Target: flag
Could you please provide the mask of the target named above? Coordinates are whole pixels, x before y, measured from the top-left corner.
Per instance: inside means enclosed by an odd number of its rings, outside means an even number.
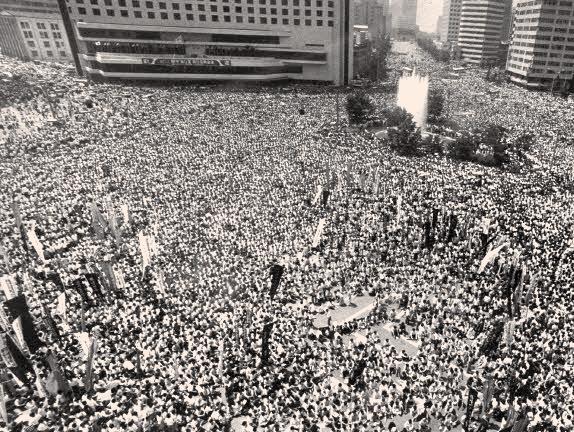
[[[224,352],[225,348],[224,343],[224,339],[221,339],[219,345],[219,354],[218,371],[218,375],[221,381],[223,381],[224,361]]]
[[[43,342],[39,338],[36,331],[33,319],[29,311],[25,296],[22,294],[12,299],[8,300],[4,303],[8,309],[11,316],[14,320],[20,317],[23,336],[26,345],[32,354],[36,352],[40,348],[44,346]]]
[[[70,393],[71,389],[67,380],[60,367],[57,359],[53,352],[49,352],[47,356],[46,355],[46,360],[50,366],[51,372],[47,379],[45,387],[48,392],[55,395],[60,391],[64,394]]]
[[[312,202],[312,205],[316,205],[319,201],[320,197],[322,193],[323,189],[322,185],[318,185],[317,190],[317,191],[314,198]]]
[[[6,405],[6,400],[4,390],[4,384],[0,382],[0,415],[1,415],[3,419],[5,424],[8,425],[8,417]]]
[[[104,298],[104,295],[101,288],[102,288],[98,277],[96,273],[85,273],[84,276],[93,293],[100,299]]]
[[[143,270],[144,270],[149,266],[150,260],[150,253],[148,240],[146,236],[144,235],[142,231],[141,230],[138,234],[139,243],[140,249],[142,256],[142,260]]]
[[[510,245],[506,242],[499,246],[493,249],[492,249],[486,254],[481,263],[478,272],[479,274],[483,272],[487,265],[494,260],[502,249]]]
[[[113,272],[115,279],[117,283],[117,288],[118,290],[122,290],[126,288],[125,282],[122,271],[119,269],[117,270],[113,270]]]
[[[319,221],[313,240],[312,247],[317,247],[320,243],[321,237],[326,223],[326,219],[322,217]]]
[[[166,294],[166,289],[164,273],[163,271],[159,271],[157,277],[157,287],[161,294]]]
[[[15,200],[14,199],[12,203],[12,207],[15,223],[19,231],[22,225],[22,221],[19,203]]]
[[[84,388],[88,394],[92,389],[93,383],[93,363],[97,350],[97,337],[95,334],[91,341],[89,348],[89,352],[86,364],[86,373],[84,379]]]
[[[123,219],[124,224],[129,224],[130,220],[130,215],[129,208],[127,204],[122,204],[120,207],[122,213]]]
[[[81,349],[82,355],[82,360],[85,361],[88,359],[90,348],[91,340],[89,334],[86,332],[76,332],[75,336],[79,343]]]
[[[67,319],[66,297],[65,293],[62,293],[58,296],[57,301],[56,312],[62,319],[66,321]]]
[[[488,378],[485,382],[484,384],[483,395],[483,413],[486,413],[488,410],[493,397],[494,391],[493,381],[492,378]]]
[[[88,305],[89,305],[93,304],[89,296],[83,283],[83,282],[82,278],[78,278],[73,281],[71,285],[71,289],[75,290],[80,296],[82,300],[82,302]]]
[[[19,348],[24,352],[28,351],[26,344],[23,333],[23,331],[20,317],[17,317],[12,323],[12,327],[15,335],[18,342]]]
[[[27,233],[28,238],[34,249],[41,261],[45,263],[46,261],[45,257],[44,256],[43,247],[38,238],[35,231],[34,227],[30,228]]]
[[[270,295],[271,299],[273,299],[275,295],[280,284],[281,279],[284,271],[284,266],[278,264],[274,264],[271,268],[271,274],[272,278],[271,282]]]
[[[0,285],[2,289],[7,300],[10,300],[18,295],[18,290],[16,282],[13,276],[9,275],[5,275],[0,278]]]
[[[26,374],[34,372],[29,361],[9,335],[5,334],[4,335],[0,334],[0,354],[5,364],[19,381],[27,385],[30,384]]]
[[[509,320],[506,325],[505,329],[506,337],[505,339],[507,347],[510,348],[512,344],[515,325],[515,323],[513,320]]]
[[[115,276],[112,265],[110,261],[102,261],[99,263],[104,277],[102,279],[107,281],[109,287],[112,291],[116,291],[117,289],[117,285]]]
[[[11,267],[9,257],[6,249],[4,246],[0,245],[0,255],[2,255],[2,258],[4,262],[5,270],[7,272],[9,272]]]
[[[106,227],[106,223],[104,218],[101,213],[96,203],[92,201],[91,205],[92,223],[92,227],[100,240],[104,235],[104,231]]]
[[[42,306],[43,312],[44,313],[43,320],[45,326],[52,334],[54,338],[55,339],[59,340],[60,338],[60,334],[55,322],[54,321],[51,314],[49,310],[46,306]]]
[[[400,219],[402,210],[402,195],[398,195],[396,203],[397,207],[396,222],[398,223]]]

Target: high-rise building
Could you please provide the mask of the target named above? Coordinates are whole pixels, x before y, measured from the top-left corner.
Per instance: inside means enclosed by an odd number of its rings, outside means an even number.
[[[0,10],[0,47],[2,54],[26,60],[36,60],[66,62],[72,61],[71,51],[61,15],[47,9],[41,12],[34,12],[27,10]],[[20,2],[23,4],[36,2]]]
[[[59,13],[58,0],[0,0],[0,10],[4,10],[10,12],[22,12],[45,13]]]
[[[417,16],[417,0],[392,0],[391,9],[393,33],[401,39],[401,35],[414,35],[417,30],[416,18]]]
[[[521,1],[516,5],[512,39],[510,44],[506,71],[513,82],[532,88],[568,88],[574,72],[574,11],[573,2],[569,0],[531,0]]]
[[[503,35],[503,28],[506,14],[510,14],[510,8],[511,0],[462,0],[461,12],[458,39],[458,43],[461,53],[462,59],[470,63],[479,64],[498,61]]]
[[[369,32],[372,38],[373,37],[379,34],[387,34],[391,32],[391,17],[389,0],[362,0],[354,4],[354,21],[355,25],[367,25],[369,28]]]
[[[459,28],[460,24],[460,19],[462,0],[444,0],[443,7],[442,18],[440,23],[439,34],[440,41],[444,43],[456,43],[458,39]]]
[[[348,84],[352,78],[353,52],[353,18],[352,0],[99,0],[81,1],[58,0],[65,5],[73,33],[76,37],[81,69],[93,79],[198,80],[240,80],[263,81],[290,79],[331,82],[337,84]]]

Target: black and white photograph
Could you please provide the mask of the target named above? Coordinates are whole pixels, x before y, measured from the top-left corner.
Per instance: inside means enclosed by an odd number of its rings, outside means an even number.
[[[574,0],[0,0],[0,432],[574,432]]]

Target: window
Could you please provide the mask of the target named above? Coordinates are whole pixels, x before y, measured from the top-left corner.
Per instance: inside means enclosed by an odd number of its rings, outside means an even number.
[[[59,42],[60,41],[55,41],[55,45],[58,49],[59,48],[64,46],[63,43]]]
[[[224,22],[231,22],[231,20],[230,16],[224,16]]]
[[[193,21],[193,14],[187,14],[186,17],[187,20],[189,21]]]
[[[230,7],[228,6],[223,6],[223,12],[225,13],[229,13],[230,11]]]
[[[59,52],[60,56],[61,57],[67,57],[67,55],[65,51],[61,51]]]
[[[295,9],[294,11],[293,9],[293,15],[298,16],[300,15],[300,11],[299,9]]]
[[[27,22],[20,22],[20,24],[21,28],[25,29],[29,29],[30,27],[29,23]]]
[[[174,10],[178,10],[180,9],[179,4],[180,3],[173,3],[172,5],[172,9]]]
[[[299,0],[293,0],[293,6],[299,7],[300,3]]]
[[[154,5],[153,7],[153,2],[151,1],[146,1],[146,8],[151,9],[153,9]]]
[[[113,9],[108,9],[106,10],[107,16],[114,17],[115,15],[115,13]]]
[[[275,8],[271,8],[270,10],[270,14],[273,15],[277,15],[277,9]]]
[[[205,5],[201,4],[198,5],[198,10],[201,11],[205,11]]]
[[[34,48],[35,46],[35,42],[31,40],[28,40],[27,43],[29,47]]]
[[[243,17],[241,16],[236,16],[236,23],[243,23]]]
[[[32,32],[30,31],[24,31],[24,37],[28,38],[32,38],[34,37]]]
[[[107,6],[112,6],[112,0],[104,0],[104,4]]]
[[[45,24],[43,23],[37,23],[37,28],[42,30],[46,29]]]
[[[235,7],[235,12],[238,13],[242,13],[242,8],[238,6]]]
[[[168,19],[168,15],[167,12],[161,12],[160,15],[161,19],[166,20]]]
[[[260,24],[267,24],[267,18],[265,17],[261,17],[260,20]]]
[[[248,17],[248,23],[254,24],[255,22],[255,18],[253,16],[249,16],[251,17]]]
[[[199,21],[201,22],[205,22],[206,20],[206,16],[204,15],[199,15]]]
[[[248,14],[254,14],[254,8],[252,7],[248,7]]]
[[[323,7],[323,3],[322,0],[317,0],[316,2],[316,6],[317,8],[321,8]]]
[[[132,0],[132,6],[135,8],[140,8],[140,1],[138,0]]]
[[[300,24],[300,20],[298,19],[294,19],[293,21],[293,25],[299,26]]]
[[[310,26],[312,25],[312,21],[308,19],[305,20],[305,24],[306,26]]]
[[[186,2],[185,6],[185,10],[191,11],[192,9],[192,4],[187,4]]]
[[[47,50],[46,53],[48,57],[53,57],[53,52],[51,50]]]
[[[334,6],[334,2],[331,0],[329,0],[327,3],[329,8],[333,8]]]
[[[320,27],[323,26],[323,21],[321,20],[317,20],[316,25]]]
[[[305,16],[307,17],[311,16],[311,10],[305,10]]]
[[[83,4],[83,0],[76,0],[76,3],[79,4]]]
[[[282,15],[285,16],[289,15],[289,10],[287,9],[282,9]]]
[[[266,0],[259,0],[259,4],[261,5],[265,5],[266,4]]]
[[[50,42],[48,41],[44,41],[43,44],[44,47],[46,48],[50,48]]]
[[[305,7],[311,7],[311,0],[305,0]]]
[[[92,10],[92,14],[95,16],[100,16],[101,14],[101,13],[100,9],[96,8],[93,8]]]
[[[118,0],[118,3],[120,7],[127,7],[126,2],[126,0]]]
[[[32,49],[31,54],[33,57],[38,57],[38,51],[34,50],[33,51]]]
[[[212,15],[211,17],[211,21],[213,22],[217,22],[219,21],[218,17],[219,19],[218,15]]]
[[[217,5],[211,5],[210,8],[211,12],[217,12]]]
[[[61,34],[60,32],[52,32],[53,38],[56,39],[62,39]],[[99,9],[98,10],[99,12]]]
[[[179,13],[175,13],[173,14],[174,20],[181,20],[181,15]]]
[[[271,18],[271,24],[277,24],[277,18]]]
[[[90,4],[92,5],[96,5],[98,4],[98,0],[90,0]]]
[[[288,6],[288,0],[282,0],[281,2],[282,6]]]
[[[155,13],[153,12],[149,12],[147,13],[148,19],[154,19],[155,17]]]
[[[264,15],[268,12],[266,12],[266,8],[260,8],[259,11],[259,13]]]
[[[134,17],[137,18],[141,19],[142,17],[142,12],[140,11],[134,11]]]
[[[282,19],[282,24],[285,25],[289,25],[289,19],[284,19],[286,18]]]
[[[334,17],[334,12],[332,11],[328,11],[328,17],[332,17],[330,18]]]
[[[159,2],[159,9],[164,10],[166,9],[166,3],[164,2]]]
[[[48,39],[49,39],[49,35],[48,32],[45,31],[41,31],[40,33],[39,31],[41,38]]]
[[[318,10],[317,9],[316,14],[318,17],[322,17],[322,10]]]
[[[329,20],[328,22],[328,26],[331,27],[333,27],[334,26],[333,21]]]

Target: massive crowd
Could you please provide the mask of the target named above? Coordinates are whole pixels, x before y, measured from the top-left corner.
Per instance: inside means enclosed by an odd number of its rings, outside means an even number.
[[[11,430],[66,431],[228,431],[452,431],[456,430],[573,431],[574,392],[573,286],[574,218],[569,187],[551,172],[572,167],[573,107],[552,97],[501,84],[498,97],[476,97],[489,86],[475,73],[448,83],[452,113],[473,123],[495,119],[511,130],[533,132],[537,141],[532,153],[538,164],[528,170],[510,172],[437,158],[405,158],[394,155],[368,133],[336,126],[336,93],[328,88],[286,87],[236,90],[220,87],[125,87],[109,84],[90,85],[62,76],[57,93],[44,92],[5,104],[0,113],[0,235],[3,300],[1,424]],[[368,316],[342,325],[313,328],[314,318],[360,294],[373,297],[377,305]],[[47,66],[30,67],[1,57],[1,66],[23,76],[19,85],[28,86],[54,70]],[[430,72],[433,62],[416,49],[405,58]],[[397,341],[408,341],[418,348],[408,353]],[[392,95],[374,94],[377,103],[388,102]],[[390,323],[391,333],[379,330]]]

